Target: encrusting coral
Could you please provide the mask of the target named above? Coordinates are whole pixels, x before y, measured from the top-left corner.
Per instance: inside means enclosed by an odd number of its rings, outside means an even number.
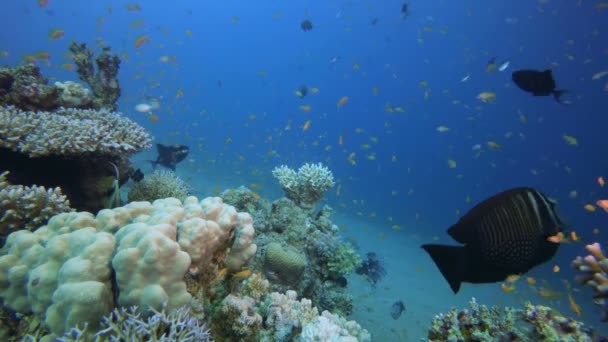
[[[602,246],[596,242],[585,246],[585,248],[589,254],[583,258],[584,257],[578,256],[572,263],[572,267],[581,272],[576,277],[576,281],[580,284],[584,284],[593,287],[595,303],[600,306],[602,313],[601,319],[605,322],[608,321],[608,259],[602,251]]]
[[[297,173],[292,169],[284,165],[275,168],[272,172],[273,176],[278,179],[287,197],[299,206],[305,209],[314,209],[318,201],[322,199],[324,193],[335,185],[332,172],[328,168],[324,167],[321,163],[315,164],[306,163],[298,169]]]
[[[254,231],[249,214],[239,213],[232,207],[223,203],[220,198],[207,198],[200,201],[195,197],[187,197],[183,203],[177,199],[169,198],[150,202],[133,202],[123,207],[102,210],[95,216],[87,212],[65,213],[52,217],[47,224],[34,231],[22,230],[10,234],[0,254],[0,298],[5,306],[22,314],[32,313],[41,319],[55,336],[60,336],[73,327],[87,323],[95,330],[102,317],[116,307],[129,307],[135,305],[144,311],[150,308],[159,310],[166,306],[170,310],[189,304],[192,298],[186,287],[185,275],[195,276],[224,262],[234,269],[242,267],[255,255],[257,247],[252,241]]]
[[[147,176],[142,180],[133,184],[129,190],[128,195],[128,201],[149,201],[151,202],[157,199],[171,197],[182,199],[186,198],[189,195],[190,189],[187,183],[186,183],[172,171],[164,170],[156,170]]]
[[[4,172],[0,174],[0,247],[3,245],[4,239],[7,235],[14,231],[21,229],[26,229],[31,230],[44,224],[49,218],[60,213],[73,211],[70,207],[69,201],[61,192],[60,188],[48,189],[42,187],[34,186],[10,185],[6,178],[8,172]]]

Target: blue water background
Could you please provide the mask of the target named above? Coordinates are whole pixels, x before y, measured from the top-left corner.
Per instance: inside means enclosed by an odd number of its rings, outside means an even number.
[[[282,163],[295,168],[306,162],[322,162],[333,171],[341,192],[328,191],[326,201],[343,217],[354,217],[365,229],[347,227],[346,236],[373,244],[368,249],[382,251],[387,241],[451,242],[444,232],[464,212],[488,196],[514,186],[534,186],[558,201],[561,214],[585,242],[606,241],[606,212],[585,212],[583,205],[608,197],[608,190],[597,185],[597,176],[608,177],[605,130],[607,122],[608,93],[603,90],[608,78],[592,81],[592,74],[608,68],[608,12],[595,9],[597,1],[506,2],[502,1],[410,1],[411,14],[405,19],[400,16],[401,1],[140,1],[141,11],[127,11],[125,1],[51,1],[44,9],[34,1],[4,1],[1,13],[0,50],[9,52],[0,64],[15,65],[26,55],[44,51],[51,53],[49,63],[39,63],[51,81],[78,80],[76,73],[60,66],[71,61],[64,56],[71,40],[95,46],[101,40],[123,59],[119,76],[122,89],[119,110],[152,132],[158,143],[191,145],[189,159],[178,166],[178,173],[190,182],[198,196],[211,196],[214,189],[250,185],[265,198],[274,199],[283,195],[270,170]],[[511,83],[511,71],[519,68],[552,69],[559,88],[568,90],[569,105],[560,105],[551,97],[532,97]],[[583,243],[564,245],[555,259],[533,271],[534,278],[547,280],[553,289],[565,292],[561,279],[574,280],[569,264],[573,257],[584,253]],[[133,109],[146,96],[162,97],[158,123]],[[589,288],[573,294],[585,312],[582,318],[596,325],[599,310],[591,304]],[[485,72],[486,63],[492,58],[512,61],[507,72]],[[133,158],[147,172],[151,171],[145,160],[156,158],[153,148]],[[320,90],[301,99],[293,94],[302,84]],[[486,104],[475,98],[482,91],[496,92],[496,102]],[[46,38],[53,27],[65,30],[65,36],[57,41]],[[315,27],[307,33],[300,29],[300,21],[310,19]],[[135,49],[135,39],[144,34],[151,41]],[[578,147],[566,144],[564,134],[578,138]],[[509,298],[496,285],[483,285],[492,288],[498,298]],[[497,152],[486,147],[487,141],[495,141],[502,147]],[[565,301],[559,301],[561,312],[572,314]],[[394,272],[413,273],[413,267],[405,265]],[[403,108],[403,112],[387,113],[386,107]],[[142,18],[144,23],[135,29],[128,25]],[[348,96],[348,104],[336,107],[341,97]],[[161,62],[161,56],[176,57],[174,62]],[[471,148],[478,143],[483,146],[480,155]],[[436,131],[441,124],[451,129],[446,133]],[[309,113],[299,110],[300,105],[311,105]],[[552,273],[553,264],[562,267],[560,273]],[[308,119],[311,125],[305,132],[301,128]],[[448,167],[449,158],[457,162],[455,168]],[[405,284],[390,283],[406,292]],[[347,159],[354,152],[355,166]],[[424,272],[439,272],[431,267]]]

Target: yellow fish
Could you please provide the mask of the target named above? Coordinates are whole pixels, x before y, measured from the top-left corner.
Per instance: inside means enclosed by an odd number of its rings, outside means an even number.
[[[336,105],[337,107],[341,107],[347,103],[349,99],[349,97],[348,96],[343,96],[337,103]]]
[[[495,101],[496,99],[496,93],[487,91],[484,91],[477,95],[479,96],[475,97],[485,103],[491,103]]]
[[[578,145],[578,143],[577,139],[573,136],[564,134],[563,137],[564,141],[569,145],[576,146]]]

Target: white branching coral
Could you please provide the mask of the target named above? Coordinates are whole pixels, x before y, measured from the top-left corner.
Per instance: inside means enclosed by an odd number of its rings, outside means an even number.
[[[310,209],[314,208],[317,202],[322,198],[324,193],[335,185],[332,172],[320,163],[316,164],[307,163],[300,167],[297,172],[290,168],[284,165],[275,168],[272,172],[274,177],[278,179],[287,197],[293,201],[299,206],[303,208]]]
[[[6,148],[35,157],[51,155],[79,155],[86,152],[112,155],[133,154],[151,146],[151,137],[141,126],[117,113],[104,110],[67,109],[63,108],[53,112],[26,112],[10,106],[0,108],[0,147]]]

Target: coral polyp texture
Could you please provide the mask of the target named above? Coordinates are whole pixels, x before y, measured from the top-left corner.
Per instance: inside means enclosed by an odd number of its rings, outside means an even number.
[[[432,342],[447,341],[477,341],[482,342],[505,341],[547,342],[558,341],[604,341],[605,337],[600,336],[593,330],[585,327],[583,323],[570,318],[563,317],[548,307],[526,303],[523,309],[491,307],[478,304],[473,297],[469,303],[469,308],[459,311],[454,308],[443,314],[436,315],[432,321],[428,334],[428,341]]]
[[[240,213],[217,197],[199,200],[195,197],[188,197],[183,202],[174,198],[161,199],[154,202],[133,202],[123,207],[102,210],[96,216],[87,212],[64,213],[51,218],[47,224],[34,231],[20,230],[9,235],[0,257],[0,298],[5,306],[21,314],[34,313],[55,336],[60,336],[73,327],[88,324],[91,329],[99,328],[101,318],[116,307],[138,306],[142,310],[175,309],[191,303],[192,296],[187,290],[184,277],[188,274],[204,271],[211,267],[219,267],[218,262],[229,264],[231,269],[240,269],[254,256],[257,248],[252,242],[254,230],[248,213]]]
[[[601,307],[602,311],[602,321],[608,321],[608,259],[602,251],[602,246],[596,242],[585,246],[586,250],[590,253],[584,257],[579,256],[572,262],[572,266],[580,272],[576,277],[577,282],[580,284],[585,284],[593,288],[594,293],[595,303]]]
[[[284,165],[275,168],[272,172],[273,176],[278,179],[286,195],[286,197],[293,201],[299,206],[306,209],[313,209],[322,198],[324,193],[335,185],[332,172],[320,163],[316,164],[306,163],[296,171]]]
[[[61,108],[53,112],[38,111],[40,112],[24,111],[12,106],[0,107],[0,146],[33,157],[53,155],[58,156],[75,156],[89,153],[113,155],[133,154],[151,146],[151,137],[141,126],[117,113],[104,110],[90,110]]]
[[[61,192],[60,188],[46,189],[45,187],[33,186],[12,185],[5,179],[9,172],[0,173],[0,239],[2,239],[12,232],[21,229],[26,229],[31,230],[40,226],[53,216],[65,212],[69,212],[73,210],[70,206],[69,201]]]

